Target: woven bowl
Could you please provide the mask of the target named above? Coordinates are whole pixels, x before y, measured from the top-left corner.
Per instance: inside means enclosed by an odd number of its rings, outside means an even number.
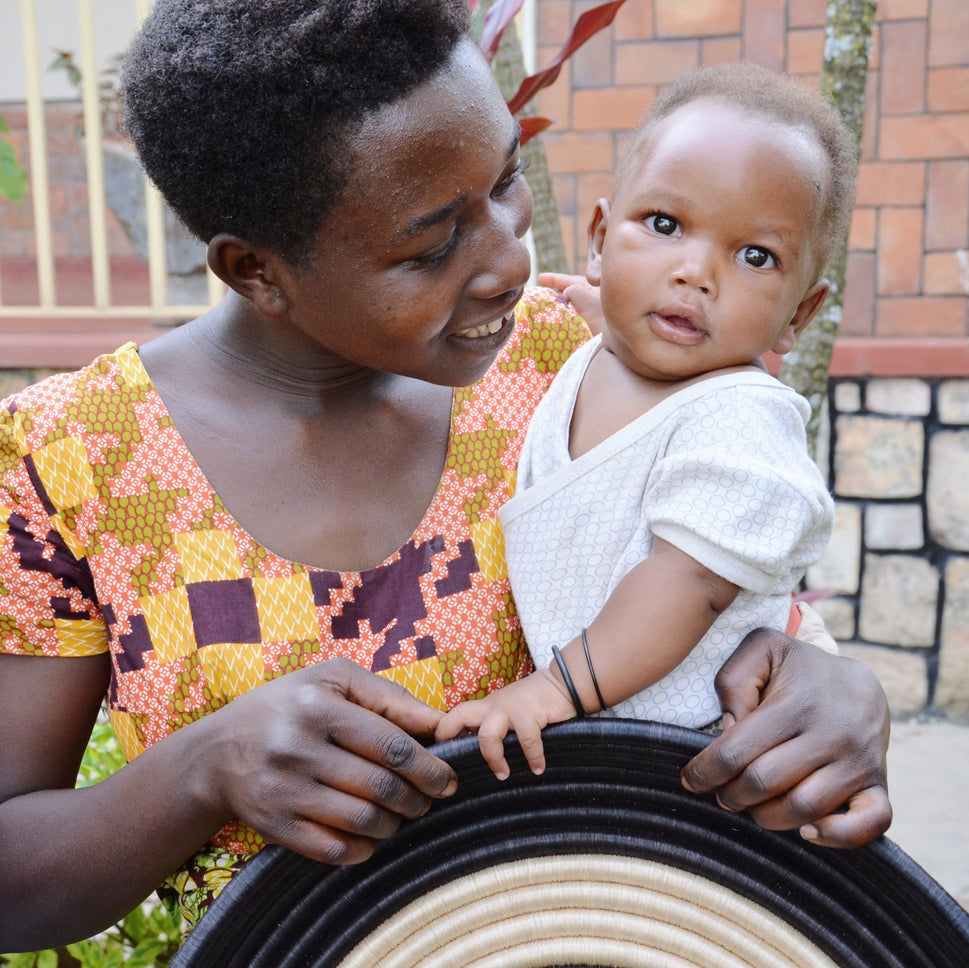
[[[562,724],[544,731],[548,767],[542,778],[531,775],[513,739],[506,744],[512,776],[499,783],[484,764],[473,736],[451,741],[434,748],[459,774],[459,792],[379,845],[370,861],[350,867],[330,867],[277,847],[266,848],[231,882],[184,945],[172,968],[508,968],[587,966],[647,968],[968,968],[969,915],[897,845],[884,838],[856,850],[816,848],[793,833],[766,832],[746,816],[726,813],[711,798],[689,794],[679,784],[680,769],[710,738],[683,728],[625,720],[591,719]]]

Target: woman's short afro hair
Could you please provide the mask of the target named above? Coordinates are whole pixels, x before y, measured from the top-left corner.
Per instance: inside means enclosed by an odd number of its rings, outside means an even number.
[[[617,188],[631,168],[637,156],[648,143],[653,130],[658,123],[684,105],[700,99],[708,99],[731,105],[747,113],[808,131],[817,139],[827,160],[828,173],[827,184],[823,186],[824,197],[817,240],[817,269],[821,275],[847,237],[852,214],[858,165],[858,148],[853,135],[834,109],[819,92],[788,76],[748,62],[736,62],[701,68],[684,75],[660,93],[628,146],[616,178]]]
[[[220,232],[230,232],[257,246],[268,248],[295,264],[304,263],[323,215],[335,202],[348,176],[346,142],[367,114],[401,99],[445,66],[468,29],[468,0],[158,0],[126,53],[121,79],[125,127],[149,176],[187,227],[206,242]]]

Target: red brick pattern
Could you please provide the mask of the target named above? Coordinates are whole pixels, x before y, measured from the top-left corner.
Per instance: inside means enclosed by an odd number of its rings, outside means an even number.
[[[969,0],[879,0],[870,64],[859,188],[851,235],[842,333],[845,338],[886,341],[872,358],[883,362],[893,351],[901,362],[914,359],[905,340],[930,337],[939,354],[947,352],[939,340],[961,341],[952,359],[960,359],[969,335]],[[827,0],[627,0],[611,28],[585,46],[565,65],[558,81],[539,96],[539,111],[556,122],[545,138],[566,246],[575,270],[583,269],[586,254],[586,225],[595,201],[610,191],[612,173],[629,134],[662,85],[698,65],[746,58],[817,84],[822,58]],[[47,115],[53,241],[55,257],[87,257],[90,249],[84,159],[77,140],[78,106],[51,103]],[[538,0],[538,65],[547,64],[562,46],[579,14],[594,0]],[[0,198],[0,259],[33,254],[33,209],[31,197],[19,208]],[[23,107],[2,105],[20,160],[29,165]],[[111,255],[131,257],[130,245],[108,212]]]
[[[869,71],[861,169],[850,243],[839,368],[874,364],[894,373],[907,362],[930,375],[969,359],[969,66],[969,1],[959,0],[880,0]],[[543,135],[560,202],[563,228],[575,270],[583,269],[586,251],[585,229],[593,201],[607,191],[627,133],[663,84],[695,66],[744,58],[818,82],[823,53],[826,0],[627,0],[609,33],[586,52],[567,89],[540,95],[539,112],[556,118],[556,126]],[[538,0],[539,65],[549,62],[562,44],[570,24],[590,3]],[[874,338],[883,344],[872,352],[860,350],[858,341]],[[926,339],[930,353],[912,354],[912,340]]]

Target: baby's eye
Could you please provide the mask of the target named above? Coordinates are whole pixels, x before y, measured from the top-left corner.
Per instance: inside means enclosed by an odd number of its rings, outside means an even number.
[[[646,218],[645,222],[648,228],[660,235],[669,236],[673,235],[676,231],[678,227],[678,223],[674,218],[661,214],[655,214]]]
[[[776,261],[773,255],[766,249],[756,246],[746,246],[740,253],[741,259],[747,264],[755,268],[768,268],[776,265]]]

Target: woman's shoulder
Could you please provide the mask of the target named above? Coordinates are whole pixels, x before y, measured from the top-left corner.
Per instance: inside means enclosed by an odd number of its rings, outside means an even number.
[[[3,430],[2,436],[9,441],[14,436],[26,451],[34,449],[30,442],[45,446],[62,437],[83,436],[88,433],[112,433],[120,409],[140,392],[150,389],[150,382],[140,363],[136,344],[130,343],[109,354],[102,355],[81,369],[53,374],[0,401],[0,426]]]
[[[45,410],[63,408],[87,392],[102,393],[109,387],[131,387],[147,382],[147,375],[140,363],[137,345],[132,342],[123,345],[113,352],[99,356],[84,367],[74,370],[54,373],[0,400],[0,412],[12,413],[41,408]]]
[[[573,308],[552,289],[537,287],[526,289],[516,309],[516,332],[504,354],[512,365],[530,361],[538,372],[554,375],[574,351],[590,339],[590,330]]]

